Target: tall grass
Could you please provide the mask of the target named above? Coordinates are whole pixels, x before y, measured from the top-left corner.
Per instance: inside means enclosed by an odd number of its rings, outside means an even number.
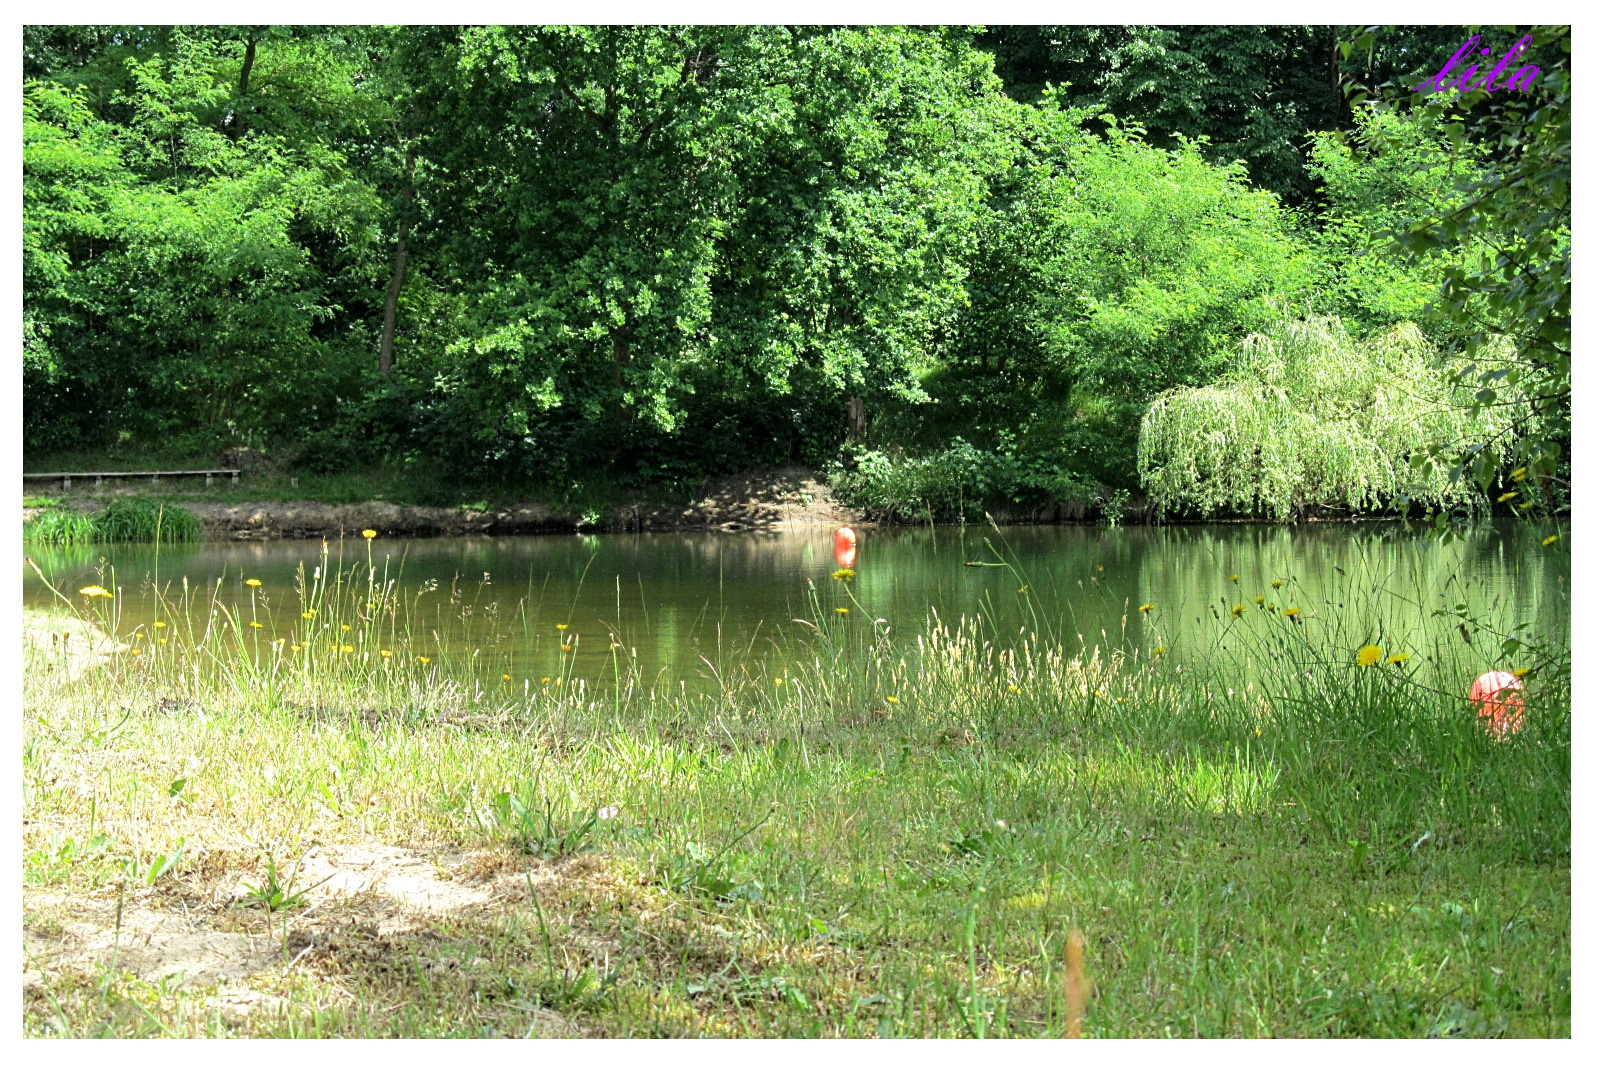
[[[1471,619],[1473,643],[1443,639],[1461,620],[1440,617],[1409,639],[1412,659],[1358,666],[1357,651],[1374,637],[1339,624],[1355,595],[1390,596],[1378,585],[1286,615],[1261,608],[1213,619],[1214,655],[1202,666],[1066,644],[1037,623],[1002,633],[984,616],[936,620],[915,640],[899,639],[849,587],[811,590],[810,611],[773,657],[733,650],[685,675],[645,677],[620,641],[523,614],[508,632],[556,634],[539,672],[506,678],[504,647],[451,654],[450,615],[373,562],[370,545],[350,563],[327,551],[289,596],[263,587],[229,608],[214,585],[151,591],[158,625],[121,631],[120,598],[61,593],[124,645],[91,680],[50,671],[59,647],[31,654],[25,674],[25,884],[85,895],[186,845],[164,896],[235,927],[248,916],[192,901],[224,898],[230,870],[259,881],[261,847],[286,864],[320,844],[383,841],[439,855],[466,851],[545,879],[399,941],[309,911],[275,972],[284,1009],[221,1027],[251,1034],[458,1035],[524,1031],[531,1013],[553,1012],[593,1035],[1184,1036],[1569,1035],[1570,973],[1570,695],[1556,632],[1527,677],[1527,727],[1506,741],[1488,737],[1448,676],[1472,676],[1492,626]],[[24,999],[29,1031],[118,1034],[218,1032],[203,988],[147,995],[136,980],[103,974]],[[591,683],[572,664],[595,641],[612,666],[607,683]]]
[[[24,541],[61,545],[94,542],[184,543],[201,540],[203,530],[197,518],[182,507],[139,497],[112,500],[105,508],[91,514],[65,510],[49,510],[23,524]]]

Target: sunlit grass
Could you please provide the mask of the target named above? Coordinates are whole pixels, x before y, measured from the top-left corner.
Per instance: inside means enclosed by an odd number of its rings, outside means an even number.
[[[1556,638],[1515,648],[1528,673],[1526,730],[1504,742],[1485,734],[1452,676],[1470,678],[1494,625],[1474,618],[1473,643],[1445,640],[1458,620],[1438,617],[1402,634],[1352,632],[1332,602],[1249,612],[1178,633],[1154,610],[1137,624],[1169,627],[1158,640],[1211,643],[1206,668],[1068,644],[1043,621],[999,633],[982,616],[938,622],[902,641],[846,588],[835,612],[828,581],[777,656],[734,652],[688,676],[643,676],[621,642],[518,607],[501,625],[536,647],[530,672],[491,646],[460,652],[448,627],[483,604],[469,588],[409,588],[360,542],[342,557],[331,548],[294,588],[183,586],[157,596],[154,625],[121,625],[128,590],[106,573],[107,598],[61,589],[62,609],[117,637],[90,650],[67,640],[35,640],[24,661],[24,923],[45,942],[98,899],[124,899],[281,942],[281,957],[250,979],[277,1006],[239,1016],[219,1013],[214,989],[111,968],[50,970],[24,994],[28,1031],[78,1035],[469,1035],[570,1031],[601,1035],[1061,1036],[1070,1026],[1065,941],[1080,928],[1093,995],[1080,1024],[1088,1036],[1569,1035],[1570,1027],[1569,655]],[[227,885],[259,886],[318,849],[376,842],[418,853],[462,883],[494,885],[493,900],[395,935],[315,887],[283,911],[237,902]],[[597,643],[611,661],[607,680],[580,675],[563,647]],[[1359,650],[1372,640],[1417,658],[1359,666]]]

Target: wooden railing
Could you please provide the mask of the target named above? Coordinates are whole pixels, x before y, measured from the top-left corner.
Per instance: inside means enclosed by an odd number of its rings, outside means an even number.
[[[241,470],[237,468],[220,468],[222,469],[199,470],[112,472],[61,472],[23,473],[24,480],[61,480],[63,489],[70,489],[74,479],[93,479],[97,487],[107,478],[149,478],[153,484],[158,484],[162,477],[204,476],[206,485],[211,485],[215,476],[226,474],[235,485],[238,481]]]

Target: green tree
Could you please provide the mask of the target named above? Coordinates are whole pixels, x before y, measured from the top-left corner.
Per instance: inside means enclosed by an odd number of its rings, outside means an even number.
[[[1139,437],[1138,465],[1145,487],[1161,509],[1172,513],[1269,515],[1284,521],[1318,509],[1370,511],[1413,504],[1443,509],[1480,503],[1468,488],[1439,469],[1413,464],[1412,459],[1452,448],[1471,436],[1511,434],[1515,417],[1509,408],[1474,409],[1441,355],[1412,323],[1358,341],[1334,318],[1279,322],[1243,345],[1238,365],[1217,384],[1162,393],[1150,406]]]

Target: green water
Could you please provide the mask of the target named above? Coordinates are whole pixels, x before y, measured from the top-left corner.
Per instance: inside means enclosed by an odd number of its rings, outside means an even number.
[[[1355,648],[1368,641],[1421,662],[1454,634],[1458,623],[1434,612],[1459,606],[1503,630],[1540,640],[1569,632],[1569,536],[1543,547],[1549,529],[1512,522],[1478,528],[1457,541],[1442,544],[1396,522],[1286,528],[1248,525],[1113,529],[1078,527],[864,529],[853,585],[835,581],[831,531],[375,540],[370,546],[377,580],[392,579],[409,639],[357,633],[336,639],[392,644],[401,656],[475,656],[485,677],[509,672],[517,681],[570,671],[569,676],[610,678],[616,642],[647,680],[700,685],[726,669],[775,670],[815,630],[795,619],[874,628],[904,642],[924,631],[933,612],[947,622],[979,615],[991,639],[1002,645],[1031,630],[1085,651],[1123,649],[1195,665],[1223,658],[1294,606],[1303,622]],[[164,547],[126,546],[56,549],[30,546],[27,553],[72,600],[85,584],[119,588],[117,629],[124,635],[157,619],[156,581],[168,602],[182,598],[185,578],[201,619],[215,606],[262,621],[251,640],[318,641],[297,594],[297,574],[312,575],[323,560],[319,540]],[[329,545],[329,564],[365,582],[368,544],[357,538]],[[25,565],[24,603],[44,607],[60,602]],[[1487,667],[1493,649],[1471,649]]]

